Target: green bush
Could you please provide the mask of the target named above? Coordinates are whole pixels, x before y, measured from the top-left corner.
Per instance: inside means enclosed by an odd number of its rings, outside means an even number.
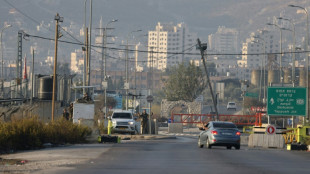
[[[11,150],[20,150],[41,148],[44,143],[59,144],[72,143],[70,144],[86,142],[86,136],[91,134],[91,129],[86,126],[81,126],[68,121],[63,118],[55,121],[48,124],[44,124],[35,117],[31,118],[26,118],[19,120],[14,120],[10,122],[0,122],[0,152]]]

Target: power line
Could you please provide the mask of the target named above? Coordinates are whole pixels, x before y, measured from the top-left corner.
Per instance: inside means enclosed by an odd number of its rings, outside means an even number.
[[[228,56],[226,55],[234,56],[253,55],[276,55],[281,54],[280,52],[275,52],[273,53],[249,53],[245,54],[239,53],[216,53],[206,54],[204,55],[215,56]],[[168,55],[172,55],[168,57],[170,57],[176,55],[195,55],[199,56],[199,53],[194,53],[176,52],[161,52],[153,51],[153,53],[157,53],[160,54],[164,53]],[[92,47],[97,48],[102,48],[111,50],[122,51],[126,51],[126,49],[114,47],[105,47],[96,45],[92,45]],[[40,39],[54,41],[54,39],[41,36],[34,35],[28,34],[25,33],[25,36],[28,37],[38,38]],[[80,46],[84,45],[83,43],[79,41],[79,43],[75,42],[67,41],[63,40],[59,40],[59,42],[76,45],[80,45]],[[284,54],[298,53],[301,54],[305,53],[309,53],[310,51],[307,51],[303,50],[305,51],[286,52],[282,52],[283,55]],[[136,50],[128,49],[128,51],[133,52],[138,51],[136,52],[145,53],[150,53],[150,51],[142,50]],[[117,59],[119,59],[111,56],[110,56],[106,55],[111,58]],[[102,53],[98,51],[93,49],[91,49],[98,53]],[[188,50],[195,46],[191,46],[191,47],[186,50]],[[145,61],[140,61],[143,62],[147,62]]]
[[[60,27],[62,30],[63,31],[68,34],[71,38],[79,43],[83,44],[83,42],[79,40],[67,31],[62,27],[60,25]]]
[[[18,8],[11,3],[6,0],[3,1],[8,4],[10,6],[16,10],[21,14],[32,21],[33,22],[38,25],[40,25],[42,24],[30,16],[28,15]],[[50,29],[51,28],[45,27],[43,24],[42,27],[53,33],[55,33],[55,31]],[[70,35],[71,36],[68,32],[64,30],[64,31]],[[76,41],[78,41],[77,39]]]

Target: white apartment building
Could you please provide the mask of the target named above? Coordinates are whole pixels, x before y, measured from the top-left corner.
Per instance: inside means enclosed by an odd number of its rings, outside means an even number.
[[[75,52],[71,52],[71,59],[70,66],[71,72],[76,73],[82,73],[83,71],[84,60],[83,57],[83,51],[81,50],[75,50]]]
[[[259,69],[261,67],[267,66],[268,61],[267,60],[267,55],[264,55],[264,50],[266,54],[271,53],[276,53],[280,52],[279,44],[280,42],[280,33],[275,30],[270,31],[268,30],[259,30],[256,32],[251,33],[251,35],[242,46],[242,59],[237,62],[239,68],[240,68],[244,71],[240,71],[239,78],[249,80],[250,76],[251,70],[255,69]]]
[[[225,54],[230,53],[238,53],[239,51],[239,42],[238,37],[239,39],[239,33],[236,29],[232,28],[227,28],[224,26],[219,26],[217,32],[214,34],[209,35],[208,38],[209,47],[208,49],[217,51],[217,52]]]
[[[186,54],[181,53],[197,53],[195,45],[196,45],[197,33],[190,33],[187,27],[184,23],[180,23],[176,25],[170,24],[172,23],[166,24],[162,24],[159,22],[156,27],[154,31],[148,31],[148,44],[147,67],[153,67],[154,69],[163,70],[170,66],[175,66],[182,62],[188,62],[191,60],[200,58],[198,56]]]

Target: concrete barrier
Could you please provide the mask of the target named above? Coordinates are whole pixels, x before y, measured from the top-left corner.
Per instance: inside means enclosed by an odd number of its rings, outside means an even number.
[[[251,147],[256,147],[273,148],[284,148],[285,146],[285,142],[283,137],[282,134],[269,135],[265,134],[251,134],[249,137],[248,146]]]
[[[249,137],[248,135],[242,135],[240,138],[240,144],[243,145],[248,145]]]
[[[168,123],[168,133],[183,133],[183,124],[181,123]]]

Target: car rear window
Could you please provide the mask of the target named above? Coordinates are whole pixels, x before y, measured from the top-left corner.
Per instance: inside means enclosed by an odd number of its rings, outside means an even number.
[[[213,123],[213,127],[218,128],[236,128],[236,126],[234,124],[230,123]]]
[[[235,103],[229,103],[229,105],[235,105]]]
[[[128,119],[126,118],[131,119],[132,117],[133,116],[129,113],[114,113],[112,118],[125,118]]]

